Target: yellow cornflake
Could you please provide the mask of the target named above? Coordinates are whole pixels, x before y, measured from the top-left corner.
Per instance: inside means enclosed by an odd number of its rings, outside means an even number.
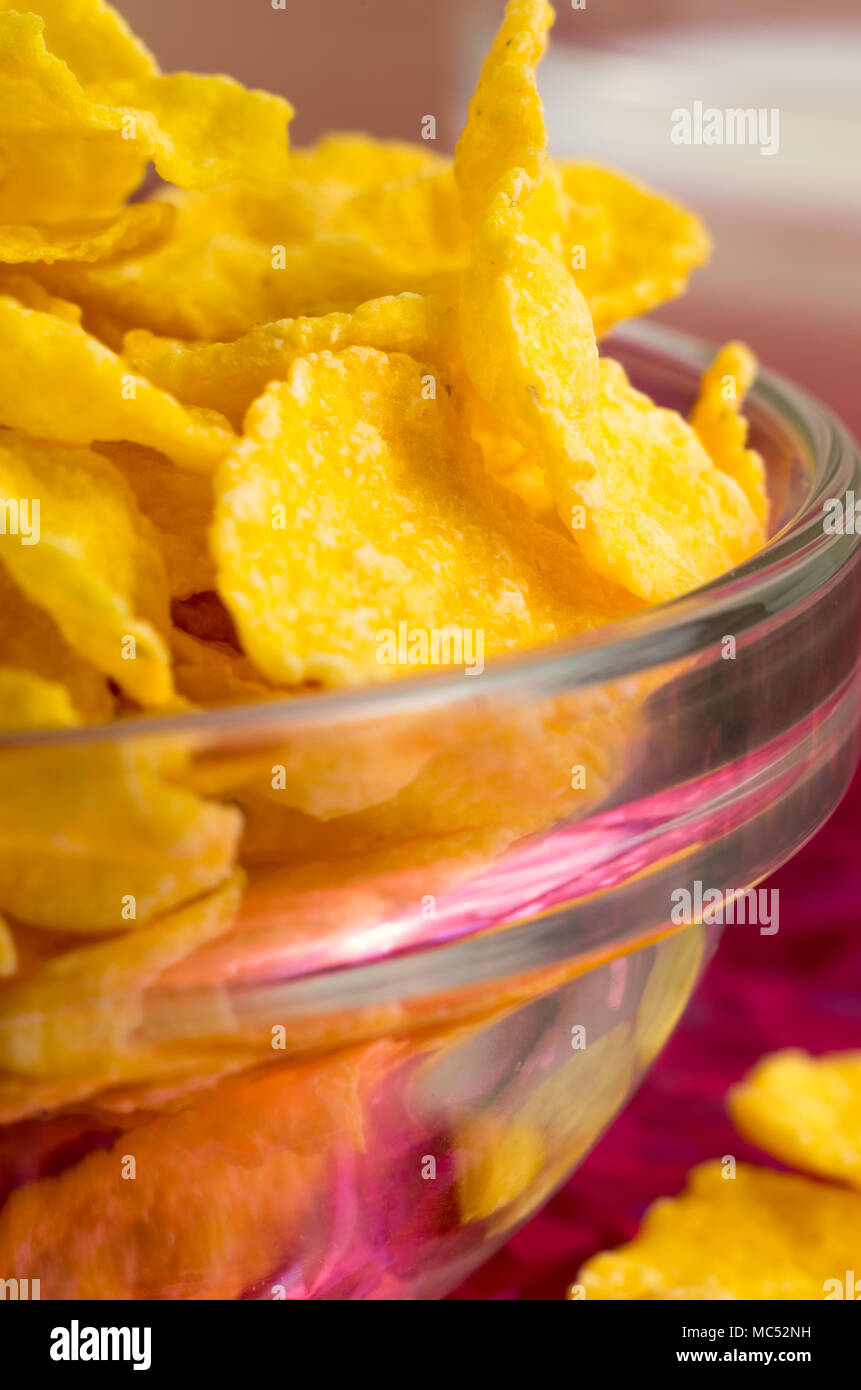
[[[274,269],[272,247],[216,228],[195,203],[173,202],[179,213],[172,233],[163,245],[141,256],[130,256],[117,263],[83,264],[57,264],[42,271],[40,277],[51,291],[82,305],[87,326],[114,349],[120,349],[124,332],[141,327],[162,335],[201,340],[226,340],[243,334],[254,324],[282,317],[289,309],[282,307],[285,294],[284,271]]]
[[[0,666],[17,669],[18,674],[41,679],[29,693],[25,684],[7,679],[0,729],[39,727],[46,708],[54,707],[55,717],[45,720],[49,726],[62,726],[76,721],[67,714],[66,699],[71,701],[75,714],[88,722],[108,720],[114,712],[114,701],[104,675],[91,663],[78,654],[64,639],[50,614],[26,597],[2,563],[3,543],[0,539]],[[56,694],[55,685],[63,688],[63,696]]]
[[[158,71],[156,59],[114,8],[104,0],[25,0],[0,0],[0,11],[24,10],[30,15],[37,15],[44,23],[45,40],[50,52],[69,66],[83,85],[111,80],[132,80],[147,77]]]
[[[469,227],[476,225],[499,181],[514,167],[523,169],[536,189],[543,179],[547,162],[547,139],[543,110],[535,79],[535,70],[546,50],[549,31],[555,15],[547,0],[509,0],[504,18],[485,63],[456,152],[455,173]]]
[[[764,541],[769,509],[764,461],[757,451],[747,448],[748,423],[740,413],[743,402],[755,379],[757,367],[756,358],[744,343],[733,341],[721,348],[702,378],[699,395],[690,415],[691,425],[715,466],[733,478],[743,490],[763,530]]]
[[[471,264],[464,278],[459,311],[463,355],[469,378],[491,415],[549,471],[559,455],[556,471],[578,486],[592,503],[603,497],[589,440],[598,375],[598,353],[588,307],[564,265],[553,253],[526,233],[523,214],[531,199],[531,187],[522,171],[514,170],[492,202],[476,234]],[[560,508],[564,521],[571,517]]]
[[[10,431],[0,432],[0,497],[38,501],[38,527],[35,512],[27,536],[10,532],[0,535],[0,563],[32,602],[50,614],[67,644],[143,704],[166,704],[172,696],[169,655],[162,633],[168,626],[167,585],[162,558],[148,534],[129,487],[106,459],[89,450],[50,445]]]
[[[241,897],[241,876],[235,876],[217,892],[121,938],[70,950],[52,959],[25,982],[0,991],[0,1069],[37,1077],[74,1076],[94,1068],[98,1070],[133,1049],[133,1036],[143,1021],[146,989],[169,967],[228,930],[234,919]]]
[[[471,436],[481,451],[484,465],[491,477],[526,502],[531,511],[549,524],[561,527],[554,500],[547,488],[544,471],[537,459],[523,444],[508,431],[473,391],[468,402]]]
[[[682,293],[692,271],[706,262],[712,245],[700,218],[675,201],[619,173],[588,163],[561,162],[557,167],[568,199],[564,254],[579,287],[588,301],[597,335],[606,333],[619,320],[639,315]]]
[[[329,132],[309,147],[291,151],[289,177],[315,183],[337,183],[353,191],[380,186],[422,170],[439,167],[444,161],[426,144],[378,139],[360,132]]]
[[[762,541],[761,528],[741,487],[712,463],[691,427],[675,411],[661,408],[631,386],[620,364],[602,357],[590,440],[603,492],[599,503],[590,505],[590,494],[552,458],[548,461],[548,482],[563,516],[585,502],[585,525],[578,539],[585,557],[598,571],[648,601],[657,602],[694,589],[749,557]]]
[[[137,203],[121,210],[117,215],[95,220],[31,225],[20,223],[0,225],[0,263],[14,264],[39,263],[50,265],[58,261],[90,263],[105,261],[136,250],[147,249],[166,235],[173,221],[174,209],[166,202]]]
[[[382,201],[394,211],[399,203],[401,186],[409,199],[410,177],[439,175],[449,184],[452,160],[434,153],[429,143],[411,144],[395,141],[383,141],[357,133],[331,133],[309,147],[290,150],[286,178],[268,181],[265,187],[237,180],[203,193],[169,195],[210,225],[217,225],[225,232],[269,245],[309,244],[331,235],[336,228],[348,233],[351,223],[355,232],[356,220],[346,210],[352,202],[357,213],[374,217],[373,204],[362,195],[389,190]]]
[[[423,293],[434,290],[439,277],[395,265],[385,249],[352,236],[322,236],[307,244],[272,245],[235,232],[213,230],[212,216],[196,201],[181,207],[176,231],[154,252],[93,266],[65,264],[45,268],[40,275],[51,290],[82,305],[86,323],[113,347],[120,347],[123,333],[140,327],[168,337],[223,342],[244,334],[255,325],[298,316],[350,312],[365,301],[404,292]]]
[[[235,437],[223,417],[185,407],[135,374],[108,348],[80,328],[45,312],[27,308],[9,295],[0,295],[0,424],[63,443],[127,440],[163,451],[177,464],[201,472],[211,471]]]
[[[729,1094],[728,1103],[732,1119],[743,1136],[783,1162],[822,1177],[832,1178],[861,1188],[861,1052],[853,1051],[813,1057],[801,1050],[789,1049],[764,1057]]]
[[[404,294],[363,303],[352,313],[335,313],[320,317],[281,320],[256,326],[243,336],[231,342],[192,343],[162,338],[143,330],[127,333],[123,345],[123,356],[133,370],[186,404],[221,410],[236,429],[241,429],[246,410],[272,381],[284,379],[296,358],[318,352],[358,346],[408,354],[424,361],[441,362],[455,355],[454,313],[436,298]]]
[[[114,213],[139,184],[148,158],[134,140],[122,139],[122,115],[90,99],[67,63],[47,49],[44,37],[44,21],[38,14],[14,12],[4,5],[0,14],[0,83],[4,92],[0,117],[0,165],[4,170],[0,193],[0,223],[59,222]]]
[[[467,257],[468,239],[452,168],[448,166],[438,169],[432,166],[408,174],[392,182],[359,191],[343,203],[331,219],[330,229],[333,234],[355,237],[381,248],[387,258],[392,261],[392,276],[418,274],[438,276],[460,271]]]
[[[594,333],[586,304],[560,260],[523,231],[522,208],[529,197],[529,185],[516,170],[493,201],[477,237],[461,300],[461,329],[464,360],[474,387],[507,428],[538,457],[563,522],[570,527],[586,560],[597,572],[647,601],[658,602],[700,585],[751,554],[761,540],[760,528],[743,492],[734,481],[714,467],[691,428],[675,412],[659,408],[630,386],[620,365],[604,358],[598,365]]]
[[[216,887],[232,870],[242,819],[234,808],[205,801],[168,780],[169,766],[165,750],[129,740],[0,749],[0,910],[33,926],[87,934],[135,930],[154,917]]]
[[[721,1163],[711,1162],[696,1168],[689,1176],[687,1189],[678,1197],[661,1199],[649,1209],[638,1235],[627,1245],[591,1258],[577,1275],[588,1300],[823,1300],[830,1282],[857,1266],[858,1239],[861,1228],[861,1195],[796,1176],[739,1164],[733,1177],[725,1177]]]
[[[92,1152],[59,1174],[18,1186],[0,1212],[0,1267],[17,1269],[25,1257],[45,1272],[41,1293],[54,1299],[143,1299],[179,1293],[196,1300],[235,1299],[258,1281],[274,1276],[286,1247],[302,1242],[331,1172],[332,1153],[354,1154],[361,1148],[365,1093],[393,1065],[387,1044],[373,1044],[301,1065],[281,1067],[220,1082],[175,1113],[163,1113],[136,1127],[133,1140],[124,1132],[110,1150]],[[124,1182],[117,1177],[130,1144],[137,1163],[137,1180]],[[54,1086],[61,1105],[87,1082]]]
[[[455,1154],[457,1162],[457,1194],[461,1217],[464,1222],[474,1222],[489,1219],[498,1211],[509,1206],[530,1186],[541,1171],[545,1156],[540,1134],[527,1124],[487,1114],[462,1127],[455,1137]]]
[[[207,531],[212,519],[214,496],[211,476],[177,468],[162,454],[135,444],[117,443],[97,446],[97,452],[104,455],[122,475],[133,492],[140,510],[154,528],[154,537],[164,561],[171,599],[185,599],[197,594],[213,590],[215,586],[215,568],[208,546]]]
[[[230,77],[178,73],[146,77],[133,81],[110,83],[92,88],[93,97],[111,106],[120,129],[133,130],[139,146],[153,161],[159,174],[168,182],[186,188],[214,186],[236,179],[264,184],[287,174],[287,127],[293,113],[289,104],[282,98],[266,92],[248,90]]]
[[[66,689],[61,685],[25,670],[0,664],[0,734],[21,732],[41,728],[53,728],[74,727],[79,721]]]
[[[71,324],[81,325],[82,311],[78,305],[53,295],[33,276],[14,267],[0,266],[0,291],[18,300],[24,307],[51,314]]]
[[[174,677],[178,693],[194,703],[205,706],[274,698],[279,693],[265,682],[248,658],[222,642],[201,640],[175,627],[171,636],[174,664]],[[272,766],[273,750],[268,750],[267,766]]]
[[[138,179],[150,157],[164,180],[189,188],[217,185],[237,178],[264,183],[287,175],[287,127],[293,113],[287,101],[270,93],[247,90],[230,77],[181,73],[161,75],[153,59],[106,7],[76,0],[76,16],[54,4],[42,5],[44,13],[15,14],[4,4],[0,19],[0,69],[11,101],[0,116],[0,140],[19,131],[34,138],[31,152],[37,174],[42,160],[51,161],[50,138],[62,132],[80,140],[92,132],[113,137],[88,151],[95,175],[100,150],[119,159],[119,170],[130,175],[139,160]],[[98,32],[99,55],[94,58],[84,35]],[[128,154],[118,155],[123,144]]]
[[[533,538],[528,513],[510,512],[517,500],[476,485],[478,462],[470,452],[466,428],[451,383],[440,373],[405,356],[354,347],[340,354],[322,353],[296,361],[286,382],[273,384],[249,412],[244,439],[221,467],[216,482],[216,518],[212,534],[221,597],[233,616],[245,650],[268,679],[287,684],[312,679],[337,686],[386,680],[432,663],[431,637],[455,629],[475,647],[468,657],[444,663],[460,665],[607,621],[608,600],[569,546],[566,563],[547,560],[551,535],[543,526]],[[412,659],[401,650],[414,631]],[[422,656],[422,633],[429,653]]]

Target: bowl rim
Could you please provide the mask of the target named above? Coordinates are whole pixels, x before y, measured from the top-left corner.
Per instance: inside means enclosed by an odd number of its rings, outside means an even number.
[[[798,511],[763,548],[741,564],[691,593],[645,609],[615,623],[527,651],[493,659],[477,682],[465,680],[462,671],[426,674],[398,681],[339,691],[293,694],[271,701],[242,703],[168,714],[153,714],[98,724],[0,734],[0,748],[76,745],[160,736],[210,735],[250,736],[256,743],[272,731],[294,731],[410,714],[527,685],[537,693],[591,686],[698,653],[730,631],[737,637],[807,598],[852,560],[861,545],[861,534],[826,533],[823,526],[824,501],[857,489],[861,501],[861,451],[848,429],[828,408],[779,373],[761,368],[747,400],[748,410],[779,424],[809,464],[808,489]],[[701,339],[660,324],[632,322],[621,325],[606,342],[653,353],[670,364],[700,373],[714,358],[716,349]]]

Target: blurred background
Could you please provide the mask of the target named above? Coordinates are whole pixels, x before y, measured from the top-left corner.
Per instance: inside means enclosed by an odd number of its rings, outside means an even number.
[[[847,0],[724,0],[717,6],[689,0],[587,0],[584,10],[558,0],[558,22],[541,77],[553,153],[601,160],[677,194],[705,215],[717,247],[711,266],[697,274],[686,297],[655,316],[711,340],[744,337],[764,361],[818,395],[861,434],[858,346],[861,294],[861,4]],[[692,1164],[727,1153],[763,1162],[734,1132],[724,1113],[725,1090],[765,1051],[796,1045],[816,1053],[861,1045],[861,781],[852,790],[827,827],[768,884],[780,890],[781,931],[769,938],[730,928],[682,1024],[635,1100],[576,1176],[459,1294],[464,1299],[560,1299],[584,1257],[632,1236],[649,1202],[680,1189]],[[452,147],[503,0],[288,0],[283,11],[262,0],[119,0],[119,7],[157,52],[164,67],[231,72],[247,83],[281,91],[297,106],[293,140],[302,144],[328,128],[362,128],[381,136],[417,139],[423,115],[437,116],[440,149]],[[780,148],[770,157],[749,146],[679,146],[671,142],[672,112],[701,100],[704,107],[778,109]]]

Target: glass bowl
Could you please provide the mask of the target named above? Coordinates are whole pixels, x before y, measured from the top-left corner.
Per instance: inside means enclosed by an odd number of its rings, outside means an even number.
[[[507,1238],[575,1168],[634,1090],[676,1024],[723,927],[773,935],[780,915],[769,895],[742,896],[814,834],[844,792],[857,761],[859,609],[858,537],[824,529],[824,502],[861,490],[857,452],[840,424],[795,388],[763,372],[748,405],[753,442],[768,462],[773,540],[761,554],[697,593],[572,641],[492,664],[478,680],[448,673],[346,694],[301,697],[77,731],[9,738],[0,745],[1,907],[14,926],[20,961],[0,991],[0,1277],[37,1280],[42,1299],[424,1299],[441,1297]],[[644,391],[684,411],[710,352],[668,331],[640,326],[616,335],[609,346]]]

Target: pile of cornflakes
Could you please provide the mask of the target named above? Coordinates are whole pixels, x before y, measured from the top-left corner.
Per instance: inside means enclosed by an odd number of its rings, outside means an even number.
[[[644,396],[597,342],[615,323],[677,296],[710,247],[697,216],[617,172],[550,159],[536,76],[554,14],[545,0],[510,0],[452,161],[430,148],[337,133],[297,152],[288,148],[289,103],[224,77],[167,73],[104,0],[0,0],[0,977],[0,1123],[75,1111],[124,1116],[146,1153],[190,1152],[250,1098],[270,1119],[268,1168],[221,1191],[196,1181],[205,1210],[169,1206],[170,1175],[117,1241],[99,1153],[15,1193],[0,1217],[0,1253],[10,1256],[38,1229],[77,1295],[165,1292],[183,1261],[203,1274],[202,1296],[231,1296],[263,1273],[267,1202],[277,1190],[297,1222],[327,1170],[303,1128],[326,1135],[328,1084],[341,1109],[344,1152],[355,1149],[363,1057],[238,1079],[233,1074],[273,1060],[270,1022],[241,1017],[227,989],[325,936],[368,930],[474,874],[510,845],[599,803],[624,768],[623,750],[646,689],[634,680],[556,697],[529,709],[414,713],[355,726],[348,741],[320,726],[214,750],[194,728],[139,719],[271,700],[380,682],[450,663],[478,675],[484,661],[595,629],[703,584],[751,555],[768,535],[764,469],[739,412],[756,367],[742,344],[726,345],[706,373],[690,421]],[[232,1202],[241,1250],[207,1253],[206,1211]],[[179,1251],[159,1274],[140,1232],[170,1219]],[[351,1042],[347,1017],[325,1036],[297,1022],[291,1050]],[[156,991],[203,990],[194,1015],[157,1007]],[[409,1010],[381,1008],[363,1036],[380,1036]],[[82,1215],[99,1203],[105,1219],[88,1232]],[[52,1214],[62,1206],[68,1228],[60,1244]],[[235,1261],[229,1290],[216,1272]]]
[[[795,1049],[766,1056],[730,1094],[729,1109],[740,1133],[778,1160],[814,1176],[810,1177],[735,1162],[731,1155],[695,1169],[682,1196],[659,1201],[649,1210],[637,1238],[618,1250],[593,1257],[581,1271],[569,1297],[606,1300],[855,1299],[861,1296],[861,1283],[855,1283],[861,1227],[861,1052],[837,1053],[816,1058]]]
[[[432,661],[419,640],[407,661],[380,660],[380,632],[480,633],[487,658],[577,633],[696,587],[750,555],[765,538],[764,472],[737,410],[753,375],[750,354],[731,344],[712,365],[690,423],[636,391],[617,362],[598,353],[598,334],[678,293],[709,247],[697,217],[636,183],[591,165],[551,162],[535,73],[554,14],[545,0],[513,0],[488,58],[453,162],[429,148],[333,134],[306,151],[288,150],[289,104],[225,78],[165,73],[104,0],[36,0],[23,11],[0,3],[0,426],[0,584],[0,729],[63,727],[117,717],[391,679]],[[151,162],[164,185],[154,198],[132,201]]]
[[[765,473],[738,409],[755,371],[749,351],[730,343],[706,372],[690,423],[634,389],[619,362],[598,353],[597,334],[679,292],[709,246],[699,219],[671,201],[597,166],[551,162],[535,74],[554,14],[545,0],[512,0],[483,70],[453,162],[417,146],[332,134],[307,151],[288,151],[289,104],[225,78],[165,73],[104,0],[39,0],[24,14],[0,0],[0,730],[6,734],[133,722],[134,715],[257,701],[408,675],[441,655],[480,660],[581,632],[697,586],[749,555],[766,537]],[[359,861],[401,836],[440,859],[440,834],[455,830],[448,859],[462,865],[563,816],[557,769],[588,765],[597,801],[639,693],[620,683],[602,697],[561,700],[543,716],[495,724],[469,766],[474,727],[415,718],[354,734],[347,749],[310,733],[281,752],[282,781],[272,780],[272,749],[208,763],[140,740],[7,749],[0,760],[0,967],[61,995],[75,973],[140,986],[227,928],[236,894],[234,869],[332,860],[334,839]],[[32,933],[130,934],[57,963]],[[57,1053],[47,1039],[6,1041],[0,1017],[0,1067]],[[154,198],[130,202],[152,163],[164,184]],[[80,1045],[100,1051],[89,1008]],[[18,1019],[27,1000],[5,997],[5,1015]]]

